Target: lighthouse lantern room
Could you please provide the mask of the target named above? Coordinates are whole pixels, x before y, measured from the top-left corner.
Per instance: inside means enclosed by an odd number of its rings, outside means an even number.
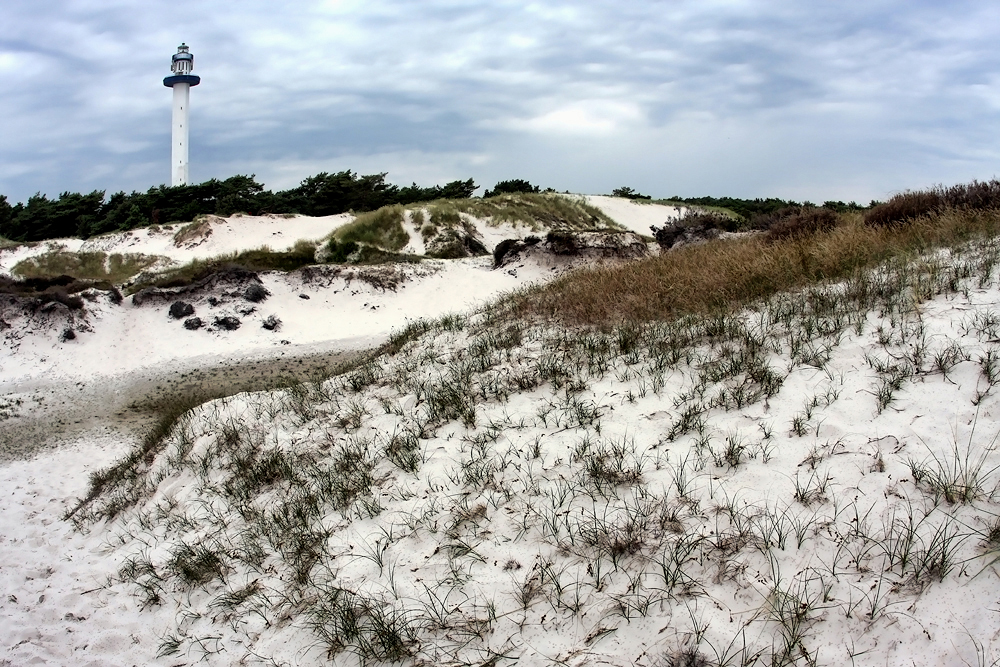
[[[187,45],[182,43],[178,48],[177,53],[172,56],[171,70],[173,74],[163,79],[164,86],[173,88],[171,171],[171,186],[184,185],[188,184],[189,168],[189,117],[190,87],[200,84],[200,77],[191,73],[194,63],[194,58]]]

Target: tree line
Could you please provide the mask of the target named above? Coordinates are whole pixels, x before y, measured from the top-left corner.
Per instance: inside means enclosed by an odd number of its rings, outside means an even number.
[[[0,195],[0,237],[22,242],[71,237],[87,238],[104,233],[129,230],[150,225],[190,221],[202,213],[226,216],[239,212],[250,214],[272,214],[295,213],[312,216],[322,216],[354,211],[368,211],[392,204],[408,204],[444,198],[469,198],[478,187],[471,178],[428,187],[414,185],[401,187],[385,181],[386,173],[362,175],[347,170],[336,173],[322,173],[306,178],[296,187],[285,191],[272,192],[256,181],[254,175],[238,175],[222,180],[214,179],[198,184],[178,186],[155,186],[144,192],[118,192],[106,197],[106,191],[95,190],[89,194],[66,192],[53,199],[39,193],[30,197],[26,203],[11,204],[4,195]]]

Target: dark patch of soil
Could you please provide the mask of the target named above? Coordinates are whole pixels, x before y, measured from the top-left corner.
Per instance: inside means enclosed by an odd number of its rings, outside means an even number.
[[[499,243],[494,251],[494,269],[520,261],[529,256],[549,255],[570,258],[593,259],[634,259],[646,256],[648,252],[646,245],[640,236],[631,232],[611,232],[597,231],[585,232],[555,231],[549,233],[544,242],[536,237],[528,237],[524,240],[508,239]]]
[[[181,319],[193,315],[195,310],[192,304],[179,300],[171,304],[169,311],[170,316],[175,319]]]
[[[133,304],[139,306],[149,302],[166,301],[176,300],[179,296],[193,296],[207,292],[220,290],[226,286],[234,286],[242,289],[244,296],[250,284],[262,284],[259,275],[255,272],[239,267],[233,266],[214,272],[207,276],[190,284],[175,286],[170,285],[163,287],[148,287],[140,290],[132,296]]]

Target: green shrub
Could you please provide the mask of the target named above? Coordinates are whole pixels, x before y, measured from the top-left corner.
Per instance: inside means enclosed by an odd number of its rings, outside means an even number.
[[[358,250],[359,246],[355,241],[339,241],[333,237],[328,243],[329,254],[327,260],[332,263],[343,263],[347,262],[350,255]]]
[[[681,241],[690,242],[700,240],[706,240],[717,237],[720,231],[727,229],[732,221],[729,217],[719,213],[698,211],[689,214],[671,224],[664,225],[661,229],[651,225],[651,230],[657,243],[661,248],[668,249]]]
[[[512,179],[503,181],[497,183],[492,190],[488,190],[484,193],[483,198],[489,198],[504,194],[527,193],[531,194],[540,192],[540,187],[532,185],[529,181],[521,179]]]
[[[624,186],[626,187],[615,188],[612,192],[612,196],[624,198],[644,200],[652,200],[651,196],[641,194],[630,187]]]

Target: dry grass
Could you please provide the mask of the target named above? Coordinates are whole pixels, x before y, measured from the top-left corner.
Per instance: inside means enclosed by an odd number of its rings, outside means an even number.
[[[985,182],[976,181],[947,187],[941,186],[919,191],[906,191],[892,196],[888,201],[869,210],[865,216],[866,223],[874,226],[893,225],[924,216],[930,216],[949,209],[970,211],[977,210],[990,210],[1000,208],[1000,180],[993,179]]]
[[[543,287],[528,290],[509,298],[502,311],[526,317],[552,318],[567,324],[612,325],[625,321],[638,322],[665,319],[687,313],[701,313],[738,308],[760,298],[822,280],[836,280],[895,256],[907,256],[930,248],[955,245],[976,236],[995,235],[1000,231],[1000,211],[948,211],[903,226],[887,227],[866,226],[859,214],[844,214],[838,227],[802,237],[770,240],[761,235],[684,247],[649,259],[623,265],[601,266],[573,272]]]

